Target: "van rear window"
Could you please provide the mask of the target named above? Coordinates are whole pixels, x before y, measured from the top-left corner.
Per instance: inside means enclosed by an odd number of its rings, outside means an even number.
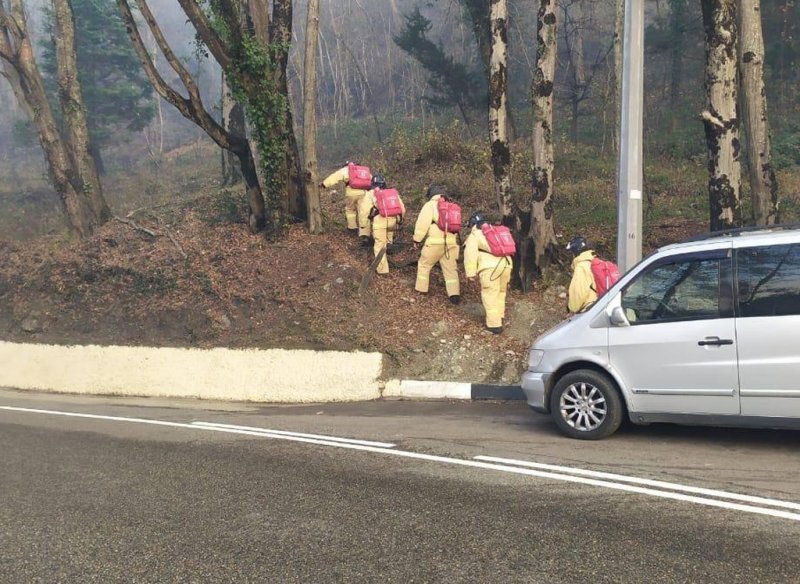
[[[739,317],[758,317],[796,315],[800,314],[800,244],[781,245],[747,248],[737,250],[737,296]]]

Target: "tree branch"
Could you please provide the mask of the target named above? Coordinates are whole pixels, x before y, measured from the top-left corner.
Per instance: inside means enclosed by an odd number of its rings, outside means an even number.
[[[8,15],[3,4],[3,0],[0,0],[0,57],[12,64],[16,58],[14,49],[14,45],[19,43],[12,43],[12,36],[16,42],[22,36],[17,22]]]
[[[189,72],[180,62],[169,45],[152,13],[146,0],[136,0],[137,5],[145,21],[152,33],[167,62],[176,73],[185,87],[196,107],[203,108],[202,103],[197,85]]]
[[[17,39],[24,37],[24,32],[21,28],[18,22],[7,13],[0,2],[0,25],[5,29],[10,29],[9,33]]]
[[[20,40],[27,37],[27,23],[24,8],[21,0],[10,0],[10,6],[11,18],[14,27],[19,33],[17,40]]]
[[[234,152],[246,144],[244,140],[230,135],[206,110],[199,98],[199,93],[193,79],[188,79],[190,98],[186,99],[164,81],[154,64],[151,55],[147,50],[135,22],[127,0],[116,0],[138,57],[150,81],[157,92],[165,99],[177,108],[182,115],[202,128],[220,147]],[[147,22],[166,57],[168,53],[175,59],[174,53],[170,49],[149,9],[148,12],[151,19]],[[141,5],[146,5],[145,0],[135,0]],[[189,87],[194,87],[195,96]]]
[[[701,113],[700,117],[702,120],[710,124],[719,128],[724,128],[725,124],[718,118],[713,115],[712,113],[707,110],[705,110]]]
[[[167,84],[156,68],[151,57],[144,44],[127,0],[117,0],[117,4],[127,29],[128,34],[145,72],[154,89],[165,99],[171,103],[185,116],[191,118],[187,102],[180,94]]]
[[[114,216],[114,219],[119,222],[126,224],[130,226],[135,230],[140,231],[149,235],[152,237],[158,237],[157,233],[151,230],[141,226],[132,220],[124,218],[118,216]]]
[[[11,48],[9,40],[6,36],[7,32],[4,27],[0,32],[0,57],[10,64],[14,64],[16,57]]]
[[[229,71],[232,65],[232,59],[228,48],[219,36],[213,29],[206,15],[198,4],[196,0],[178,0],[178,2],[189,19],[203,42],[214,56],[225,72]]]

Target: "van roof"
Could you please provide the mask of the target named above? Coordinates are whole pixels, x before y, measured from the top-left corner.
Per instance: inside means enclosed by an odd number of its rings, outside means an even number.
[[[685,247],[693,247],[703,245],[720,243],[746,237],[748,243],[767,243],[776,238],[785,239],[782,235],[800,235],[800,224],[780,224],[782,225],[748,227],[717,231],[699,235],[675,244],[671,244],[661,247],[658,251],[668,250]]]

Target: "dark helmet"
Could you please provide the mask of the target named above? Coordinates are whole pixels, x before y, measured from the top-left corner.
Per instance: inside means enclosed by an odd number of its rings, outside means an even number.
[[[372,177],[371,182],[373,188],[377,188],[382,189],[386,188],[387,184],[386,180],[381,174],[377,174]]]
[[[484,215],[480,212],[474,212],[470,217],[467,224],[467,227],[478,226],[476,227],[481,228],[483,224],[488,223],[488,221]]]
[[[431,184],[427,191],[427,198],[429,199],[437,195],[445,195],[445,190],[443,186],[436,184]]]
[[[576,236],[567,244],[566,249],[572,253],[577,256],[578,255],[589,247],[588,242],[586,238],[581,236]]]

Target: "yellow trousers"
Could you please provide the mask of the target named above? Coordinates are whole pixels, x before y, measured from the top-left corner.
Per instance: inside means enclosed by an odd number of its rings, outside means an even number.
[[[353,230],[359,229],[358,220],[358,210],[359,204],[365,193],[365,191],[352,189],[347,188],[345,196],[345,214],[347,225],[347,229]],[[359,230],[359,235],[369,235],[370,232],[362,233],[363,230]]]
[[[375,258],[379,254],[380,250],[393,242],[395,232],[397,228],[397,217],[384,218],[377,217],[372,225],[372,235],[374,239],[373,253]],[[389,266],[387,254],[384,254],[376,269],[376,273],[381,274],[385,274],[389,273]]]
[[[510,262],[505,261],[497,265],[496,269],[485,269],[479,273],[481,288],[481,300],[486,313],[486,326],[490,328],[502,327],[505,314],[506,295],[512,271]]]
[[[457,265],[460,249],[457,244],[431,243],[427,242],[422,249],[418,263],[415,290],[426,294],[429,289],[430,274],[433,267],[438,263],[441,267],[448,296],[460,295],[460,285]]]

